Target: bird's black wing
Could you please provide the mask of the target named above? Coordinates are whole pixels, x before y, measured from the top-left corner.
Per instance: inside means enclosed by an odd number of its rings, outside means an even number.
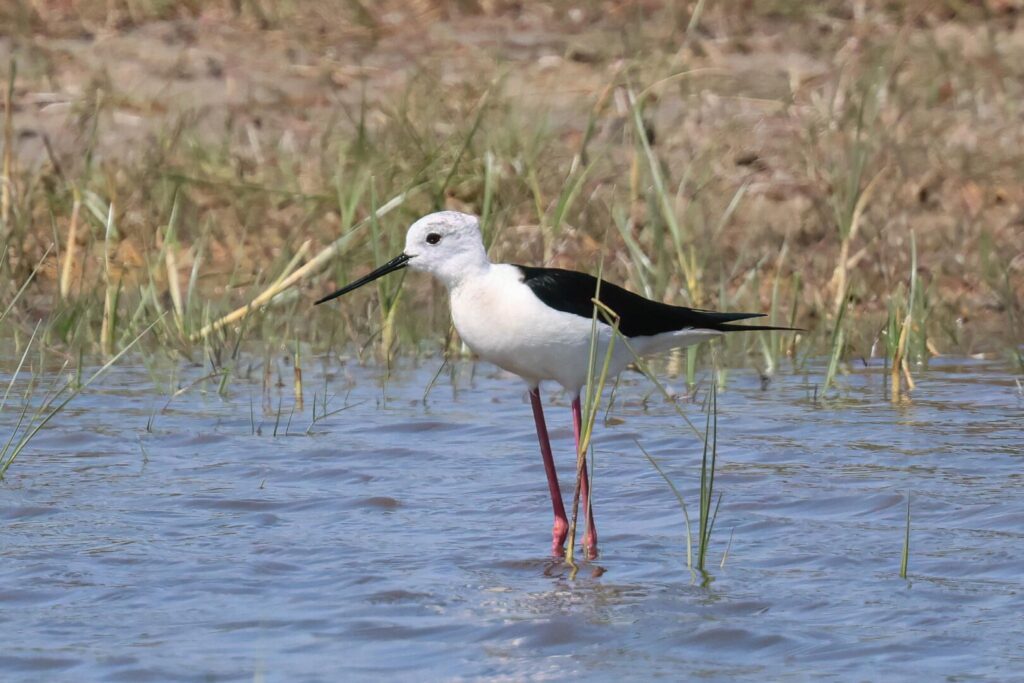
[[[647,336],[689,328],[725,331],[784,329],[765,326],[745,326],[728,324],[735,321],[764,316],[757,313],[723,313],[670,305],[645,298],[602,279],[598,299],[620,316],[619,329],[627,337]],[[593,299],[597,293],[597,278],[585,273],[563,269],[517,266],[522,274],[522,280],[544,304],[557,310],[589,318],[593,315]]]

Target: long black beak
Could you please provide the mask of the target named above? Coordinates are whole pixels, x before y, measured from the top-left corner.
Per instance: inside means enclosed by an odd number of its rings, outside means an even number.
[[[403,253],[365,276],[316,301],[314,305],[317,305],[339,297],[387,274],[401,269],[406,267],[407,263],[412,257]]]

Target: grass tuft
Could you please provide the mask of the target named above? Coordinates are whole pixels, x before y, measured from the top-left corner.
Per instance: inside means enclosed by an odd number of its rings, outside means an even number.
[[[89,386],[104,374],[133,348],[147,334],[158,324],[158,319],[145,328],[128,344],[83,382],[78,382],[70,378],[61,387],[57,385],[63,371],[55,374],[54,384],[38,402],[26,424],[25,420],[33,403],[34,382],[30,382],[23,399],[22,409],[17,423],[0,452],[0,479],[4,478],[8,470],[17,458],[39,432]]]

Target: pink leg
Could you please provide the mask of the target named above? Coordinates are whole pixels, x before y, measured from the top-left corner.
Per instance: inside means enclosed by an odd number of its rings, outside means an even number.
[[[554,515],[552,553],[557,556],[564,556],[564,545],[568,530],[568,522],[565,511],[554,462],[549,438],[543,413],[541,400],[538,388],[532,388],[529,392],[535,420],[537,433],[551,497]]]
[[[586,514],[587,526],[584,542],[584,547],[588,557],[592,559],[597,557],[597,535],[589,493],[589,476],[584,455],[583,469],[581,479],[581,505]],[[582,422],[580,397],[577,393],[572,403],[574,433],[577,453],[579,452]]]

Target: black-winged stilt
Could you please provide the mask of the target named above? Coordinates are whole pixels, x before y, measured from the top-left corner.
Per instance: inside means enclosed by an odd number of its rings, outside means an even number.
[[[572,411],[577,452],[581,435],[580,392],[587,379],[593,328],[592,319],[598,279],[588,274],[569,270],[491,263],[486,253],[476,216],[446,210],[418,219],[408,230],[404,252],[372,272],[316,302],[320,304],[358,288],[390,272],[407,267],[432,274],[448,287],[453,322],[462,340],[479,357],[520,376],[527,382],[554,513],[552,553],[563,555],[568,523],[558,481],[538,387],[541,380],[554,380],[573,396]],[[734,325],[735,321],[758,317],[764,314],[714,312],[670,305],[645,298],[602,280],[598,299],[619,316],[619,331],[628,339],[635,352],[642,355],[692,345],[731,331],[790,329],[777,327]],[[589,500],[589,484],[585,464],[581,480],[581,502],[588,515],[584,547],[590,558],[597,555],[597,535]],[[614,344],[608,374],[617,375],[633,358],[633,353],[622,344]],[[604,358],[614,330],[603,321],[598,327],[598,358]]]

